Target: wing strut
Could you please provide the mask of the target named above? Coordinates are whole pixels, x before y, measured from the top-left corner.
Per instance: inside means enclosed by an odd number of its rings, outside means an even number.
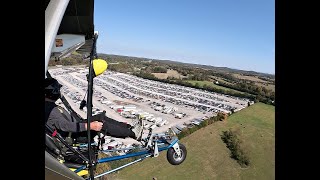
[[[97,58],[96,47],[96,43],[98,36],[98,35],[96,32],[93,37],[93,43],[90,55],[89,69],[89,73],[87,77],[88,81],[88,85],[87,108],[87,127],[88,145],[89,161],[90,179],[93,180],[94,180],[94,173],[93,171],[94,163],[96,163],[95,161],[93,164],[92,157],[91,139],[90,128],[90,124],[92,116],[92,105],[93,85],[94,72],[93,71],[93,59]]]

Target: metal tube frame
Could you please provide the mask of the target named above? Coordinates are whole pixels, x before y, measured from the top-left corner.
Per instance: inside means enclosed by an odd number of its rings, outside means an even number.
[[[128,163],[124,165],[109,171],[105,172],[94,177],[95,178],[97,178],[103,176],[107,174],[109,174],[118,170],[122,169],[126,167],[134,164],[145,159],[146,158],[151,156],[151,154],[147,155],[136,160],[132,162]]]
[[[116,156],[104,158],[99,159],[97,162],[97,164],[123,159],[137,156],[141,156],[144,155],[144,156],[132,162],[131,162],[119,167],[103,173],[96,176],[93,178],[97,178],[102,176],[116,171],[133,164],[153,155],[153,151],[151,150],[147,150],[145,151],[137,152],[124,155],[120,156]],[[173,140],[168,146],[159,148],[159,152],[166,150],[173,147],[174,145],[178,143],[179,140],[177,139]],[[78,172],[86,168],[83,166],[74,171],[74,172]]]
[[[96,163],[98,164],[113,161],[119,160],[132,157],[139,156],[144,156],[132,162],[126,164],[115,169],[105,172],[94,177],[89,177],[92,178],[96,178],[116,171],[133,164],[153,155],[154,155],[153,149],[149,146],[145,147],[150,149],[138,152],[130,153],[125,155],[108,157],[104,158],[98,159]],[[69,149],[73,152],[83,160],[87,162],[87,165],[84,165],[74,171],[76,173],[77,173],[87,168],[90,170],[90,166],[88,159],[84,156],[78,151],[65,142],[63,138],[57,133],[56,137]],[[160,152],[166,150],[175,146],[179,142],[178,138],[175,138],[169,145],[164,147],[161,147],[157,150]],[[159,140],[154,140],[154,142],[165,143],[169,143],[165,140],[163,140],[157,139]],[[53,133],[53,131],[50,127],[46,125],[46,128],[50,131],[48,132]],[[131,148],[126,148],[122,149],[116,149],[112,151],[114,151],[130,149]],[[91,169],[93,169],[93,166],[91,166]],[[103,152],[105,151],[101,151],[99,152]],[[93,172],[92,175],[94,175]]]

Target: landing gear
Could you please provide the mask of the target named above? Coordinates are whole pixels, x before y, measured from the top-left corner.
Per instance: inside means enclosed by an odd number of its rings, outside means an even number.
[[[152,134],[152,132],[153,128],[149,128],[149,132],[148,136],[144,140],[145,145],[143,146],[150,150],[153,154],[153,157],[158,157],[161,150],[167,149],[167,159],[170,164],[174,165],[178,165],[180,164],[186,159],[187,153],[186,147],[182,144],[178,142],[178,138],[174,132],[171,128],[164,134]]]
[[[180,164],[185,160],[187,153],[186,147],[182,144],[178,143],[176,143],[173,147],[168,149],[167,152],[167,159],[170,164],[174,165],[178,165]]]

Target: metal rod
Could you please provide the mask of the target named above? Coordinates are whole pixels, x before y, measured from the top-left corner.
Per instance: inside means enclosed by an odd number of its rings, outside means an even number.
[[[129,163],[114,169],[98,175],[93,178],[97,178],[105,175],[116,171],[126,167],[133,164],[143,160],[146,158],[151,156],[152,155],[148,155],[146,156],[141,158]]]
[[[81,167],[75,170],[74,172],[77,173],[86,168],[86,166],[81,166]]]
[[[96,45],[97,35],[94,35],[93,39],[93,43],[90,55],[89,69],[88,82],[88,87],[87,106],[87,128],[88,144],[89,162],[90,179],[93,180],[94,176],[93,167],[93,163],[91,155],[92,154],[91,143],[91,135],[90,124],[92,116],[92,104],[93,86],[93,77],[94,79],[93,72],[93,60],[96,54],[95,49],[96,51]]]
[[[123,159],[132,157],[142,155],[149,154],[152,152],[148,151],[144,151],[140,152],[132,153],[129,154],[118,156],[109,157],[100,159],[99,158],[98,163],[102,163],[112,161]]]

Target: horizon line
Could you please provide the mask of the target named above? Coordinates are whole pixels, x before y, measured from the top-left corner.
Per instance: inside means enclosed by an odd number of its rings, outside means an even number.
[[[202,65],[214,67],[219,68],[227,68],[232,70],[236,70],[243,71],[259,73],[271,75],[275,76],[275,73],[259,72],[260,71],[250,70],[238,69],[229,67],[221,66],[216,66],[208,64],[197,64],[185,62],[177,60],[167,59],[158,59],[146,57],[135,56],[129,55],[112,54],[104,53],[99,53],[102,54],[110,55],[125,56],[139,58],[143,58],[153,60],[168,61],[172,61],[188,64],[198,65]],[[99,54],[98,52],[97,54]]]

